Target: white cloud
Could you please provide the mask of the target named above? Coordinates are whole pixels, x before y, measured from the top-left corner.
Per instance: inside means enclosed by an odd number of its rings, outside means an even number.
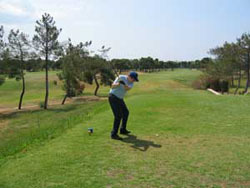
[[[14,3],[12,3],[3,1],[1,2],[0,3],[0,13],[8,14],[16,16],[23,16],[27,15],[27,13],[23,7],[18,4]]]
[[[77,42],[82,41],[93,39],[93,37],[87,37],[92,34],[94,29],[96,30],[100,23],[98,8],[97,4],[96,4],[95,0],[52,0],[54,1],[48,0],[37,0],[35,1],[29,0],[29,6],[32,7],[31,17],[34,22],[35,26],[35,20],[41,19],[42,16],[45,12],[50,14],[56,22],[56,26],[63,29],[62,33],[60,34],[60,38],[64,40],[68,38],[68,37],[72,38],[72,41],[76,40]],[[92,31],[85,31],[90,30]]]
[[[82,16],[89,12],[91,3],[87,3],[87,1],[71,0],[73,1],[67,0],[59,0],[61,1],[55,0],[54,1],[48,0],[37,0],[35,1],[30,1],[31,4],[34,9],[34,16],[39,17],[41,17],[42,14],[46,12],[51,14],[51,15],[57,19],[65,19],[80,16]]]

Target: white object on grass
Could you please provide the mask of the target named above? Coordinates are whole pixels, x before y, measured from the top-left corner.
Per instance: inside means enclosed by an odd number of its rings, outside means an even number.
[[[221,95],[221,94],[217,92],[212,89],[208,88],[210,89],[206,89],[216,95]]]

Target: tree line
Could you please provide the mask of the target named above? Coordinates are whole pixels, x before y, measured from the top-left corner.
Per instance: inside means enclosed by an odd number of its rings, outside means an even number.
[[[49,88],[49,70],[61,70],[58,74],[59,79],[63,82],[63,87],[65,94],[62,103],[63,105],[67,97],[72,97],[81,94],[85,88],[84,83],[95,84],[96,86],[94,93],[96,96],[100,85],[111,85],[112,82],[117,75],[124,71],[132,70],[148,72],[152,72],[169,69],[173,70],[176,68],[203,68],[206,63],[208,58],[203,58],[202,60],[190,61],[183,61],[179,62],[173,61],[163,61],[149,57],[143,57],[139,59],[115,59],[109,60],[107,54],[111,48],[107,48],[103,46],[98,50],[99,54],[93,54],[89,49],[93,41],[81,42],[75,45],[74,45],[69,38],[68,41],[61,42],[57,41],[62,29],[57,27],[54,19],[49,13],[43,14],[41,19],[37,20],[35,24],[35,33],[32,39],[25,33],[16,28],[16,30],[12,29],[5,38],[4,27],[0,26],[0,85],[4,83],[6,77],[13,78],[22,82],[22,89],[19,102],[18,109],[22,109],[22,102],[26,87],[25,82],[25,71],[41,71],[45,70],[45,84],[46,92],[43,106],[45,110],[48,108]]]
[[[228,92],[230,86],[231,87],[235,88],[234,92],[235,96],[238,93],[243,94],[247,94],[250,82],[250,33],[242,33],[241,37],[237,38],[235,42],[225,42],[223,45],[210,49],[209,52],[213,57],[212,59],[208,59],[208,61],[202,69],[206,76],[202,78],[206,86],[216,90],[217,91]],[[240,88],[243,80],[247,80],[246,81],[243,92],[239,92],[239,88]]]

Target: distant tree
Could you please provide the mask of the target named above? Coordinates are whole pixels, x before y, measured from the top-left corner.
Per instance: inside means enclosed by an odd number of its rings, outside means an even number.
[[[63,88],[66,92],[64,98],[62,102],[63,105],[68,97],[73,97],[82,93],[84,86],[80,81],[84,79],[83,78],[84,72],[86,68],[84,58],[86,58],[89,54],[88,50],[86,49],[93,43],[91,42],[92,41],[83,43],[81,42],[77,45],[75,46],[72,44],[70,39],[69,38],[68,43],[64,46],[64,55],[59,61],[63,62],[62,63],[62,70],[63,71],[58,74],[59,79],[63,81]]]
[[[24,78],[25,72],[24,74],[25,66],[25,60],[27,60],[29,56],[30,45],[30,41],[28,39],[28,35],[24,34],[25,33],[18,31],[20,30],[13,31],[15,30],[11,30],[8,37],[8,45],[10,49],[11,58],[17,60],[19,64],[20,65],[16,66],[15,74],[16,80],[22,80],[22,91],[20,97],[18,108],[19,110],[20,108],[21,110],[23,97],[25,93],[25,76]]]
[[[238,39],[237,40],[239,45],[242,50],[245,64],[245,71],[247,76],[247,80],[245,88],[244,93],[247,93],[248,91],[248,90],[250,83],[249,84],[250,80],[250,35],[249,33],[245,33]]]
[[[99,58],[101,57],[95,56],[97,57],[89,57],[84,59],[86,68],[84,72],[84,75],[83,80],[88,83],[91,84],[93,84],[93,80],[95,82],[96,86],[96,88],[94,92],[94,95],[97,96],[97,93],[101,83],[101,85],[111,85],[113,81],[115,78],[114,72],[111,70],[105,59]],[[102,81],[101,82],[99,85],[98,78]]]
[[[243,65],[242,56],[242,50],[241,50],[239,45],[234,43],[229,43],[225,42],[223,46],[223,51],[222,56],[221,58],[226,62],[225,65],[226,69],[225,70],[225,74],[231,77],[231,84],[234,88],[234,77],[237,76],[238,78],[238,84],[234,93],[235,95],[240,87],[242,74],[241,75]]]
[[[4,36],[4,28],[1,24],[0,29],[0,57],[2,60],[2,54],[3,52],[5,47],[5,43],[3,38]]]
[[[160,59],[159,64],[159,69],[164,69],[164,61],[161,61]]]
[[[145,71],[149,71],[150,73],[150,71],[153,67],[154,63],[154,59],[150,57],[146,57],[148,58],[142,58],[139,60],[141,69],[143,69]]]
[[[113,67],[118,74],[121,74],[122,71],[127,70],[129,69],[131,65],[130,64],[130,60],[126,59],[112,59],[111,62],[113,66]]]
[[[230,55],[232,64],[233,74],[232,78],[233,80],[235,76],[237,80],[238,78],[238,83],[235,90],[234,95],[236,95],[241,85],[242,76],[242,72],[244,64],[244,61],[242,55],[243,55],[242,50],[238,44],[232,43],[231,42],[230,51],[229,50]]]
[[[160,69],[160,63],[158,58],[154,59],[154,63],[153,63],[152,67],[153,71],[155,69]]]
[[[200,69],[205,69],[209,64],[210,63],[212,62],[212,59],[208,57],[204,57],[206,58],[202,58],[200,62]]]
[[[239,41],[235,44],[236,43],[229,43],[225,42],[223,46],[215,48],[211,50],[210,49],[211,54],[215,55],[215,56],[219,63],[217,64],[221,67],[217,68],[218,72],[213,74],[217,75],[220,75],[226,77],[231,77],[232,83],[231,85],[234,86],[233,80],[234,82],[234,80],[235,75],[238,79],[238,83],[236,88],[234,94],[236,94],[239,88],[241,83],[242,71],[244,69],[244,65],[246,67],[245,71],[247,74],[247,54],[245,49],[241,47]],[[245,92],[248,91],[246,87]]]
[[[214,48],[209,51],[210,53],[211,54],[215,56],[216,61],[212,62],[214,63],[208,63],[210,62],[210,58],[202,59],[201,62],[201,68],[206,71],[212,76],[214,76],[220,78],[228,79],[233,74],[232,63],[230,56],[229,58],[230,44],[226,42],[225,42],[223,46],[218,47]]]
[[[4,82],[5,80],[4,71],[5,73],[4,69],[5,65],[4,64],[3,56],[5,48],[5,43],[3,38],[4,36],[4,27],[2,26],[0,26],[0,84],[1,86]]]
[[[132,67],[132,69],[136,70],[140,70],[140,64],[138,59],[134,59],[131,61]]]
[[[180,64],[180,68],[190,68],[190,62],[186,61],[181,61]]]
[[[198,69],[200,69],[200,60],[196,59],[198,60],[196,60],[192,63],[192,67]]]
[[[117,77],[119,74],[117,71],[117,69],[115,63],[118,63],[115,61],[113,61],[109,59],[108,53],[111,49],[111,47],[107,47],[107,49],[104,45],[101,47],[102,48],[97,51],[101,53],[99,54],[94,55],[97,57],[97,56],[101,58],[101,59],[105,59],[107,63],[107,64],[109,67],[113,72],[113,75],[114,73]]]
[[[225,42],[222,46],[217,47],[210,50],[210,55],[211,53],[214,57],[215,55],[215,60],[210,63],[209,64],[206,68],[205,72],[209,74],[212,78],[217,78],[217,80],[222,80],[226,81],[227,80],[229,81],[231,78],[231,85],[234,86],[234,76],[238,77],[238,85],[234,93],[236,94],[240,86],[241,79],[242,73],[241,75],[243,63],[242,58],[242,51],[239,45],[238,44]]]
[[[0,85],[2,85],[4,83],[5,79],[6,78],[0,75]]]
[[[44,61],[40,58],[32,58],[26,61],[25,62],[25,67],[26,71],[33,72],[35,72],[42,71],[42,70],[44,66]]]
[[[169,69],[170,67],[173,72],[175,67],[176,69],[176,62],[172,61],[168,61],[166,62],[167,64]]]
[[[39,52],[41,56],[45,58],[45,68],[46,76],[45,74],[46,92],[44,104],[44,109],[47,109],[48,103],[49,90],[48,73],[48,65],[50,57],[54,57],[58,56],[58,51],[59,53],[61,49],[58,41],[58,37],[61,31],[61,29],[57,29],[56,25],[55,27],[55,22],[53,18],[50,14],[44,13],[46,14],[42,15],[42,19],[36,21],[35,31],[36,33],[33,38],[33,43],[35,47]]]
[[[80,82],[77,77],[76,72],[77,67],[79,67],[80,62],[81,64],[81,60],[78,55],[77,57],[75,54],[70,54],[72,55],[68,55],[62,58],[62,72],[58,73],[58,75],[59,79],[63,81],[63,90],[65,90],[65,95],[63,99],[62,104],[63,105],[68,97],[71,97],[69,98],[76,96],[81,93],[84,88],[81,88],[81,86]]]

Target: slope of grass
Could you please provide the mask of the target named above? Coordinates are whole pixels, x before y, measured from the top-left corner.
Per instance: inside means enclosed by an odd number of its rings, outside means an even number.
[[[85,120],[90,118],[90,114],[95,113],[98,106],[102,106],[103,102],[88,102],[83,104],[70,104],[63,106],[58,106],[51,108],[47,110],[32,110],[23,112],[19,112],[5,115],[0,115],[0,123],[2,122],[3,126],[1,126],[0,131],[0,159],[14,154],[21,151],[25,151],[26,147],[34,143],[38,144],[43,141],[54,138],[61,134],[65,131],[71,128],[76,124],[83,122]]]
[[[248,107],[250,103],[249,97],[239,96],[215,96],[205,91],[199,91],[191,89],[188,84],[194,74],[192,71],[182,70],[146,74],[140,75],[140,81],[125,99],[130,110],[128,129],[132,130],[132,135],[123,137],[123,141],[110,140],[110,133],[113,119],[112,113],[107,102],[95,107],[96,112],[90,115],[90,119],[83,119],[81,123],[77,123],[58,136],[38,146],[30,145],[26,151],[7,158],[0,168],[0,187],[6,188],[33,187],[51,187],[55,188],[74,187],[184,187],[246,187],[250,185],[250,129],[249,125],[250,119],[249,115],[250,111]],[[94,127],[94,133],[91,137],[87,133],[87,127]],[[181,76],[187,81],[175,81]],[[74,113],[73,109],[63,115]],[[56,119],[56,115],[50,115]]]
[[[38,105],[44,101],[45,93],[45,72],[27,72],[25,75],[26,86],[26,90],[25,94],[23,98],[23,106],[29,106]],[[0,108],[13,108],[18,106],[20,96],[22,89],[22,82],[14,79],[7,79],[5,83],[0,86]],[[59,72],[53,71],[49,71],[49,104],[54,101],[61,102],[65,94],[62,88],[63,83],[58,79],[57,74]],[[86,88],[83,93],[85,95],[93,95],[95,88],[95,84],[92,85],[86,84]],[[109,88],[101,86],[98,93],[102,96],[106,94]],[[55,86],[54,81],[58,82]]]

